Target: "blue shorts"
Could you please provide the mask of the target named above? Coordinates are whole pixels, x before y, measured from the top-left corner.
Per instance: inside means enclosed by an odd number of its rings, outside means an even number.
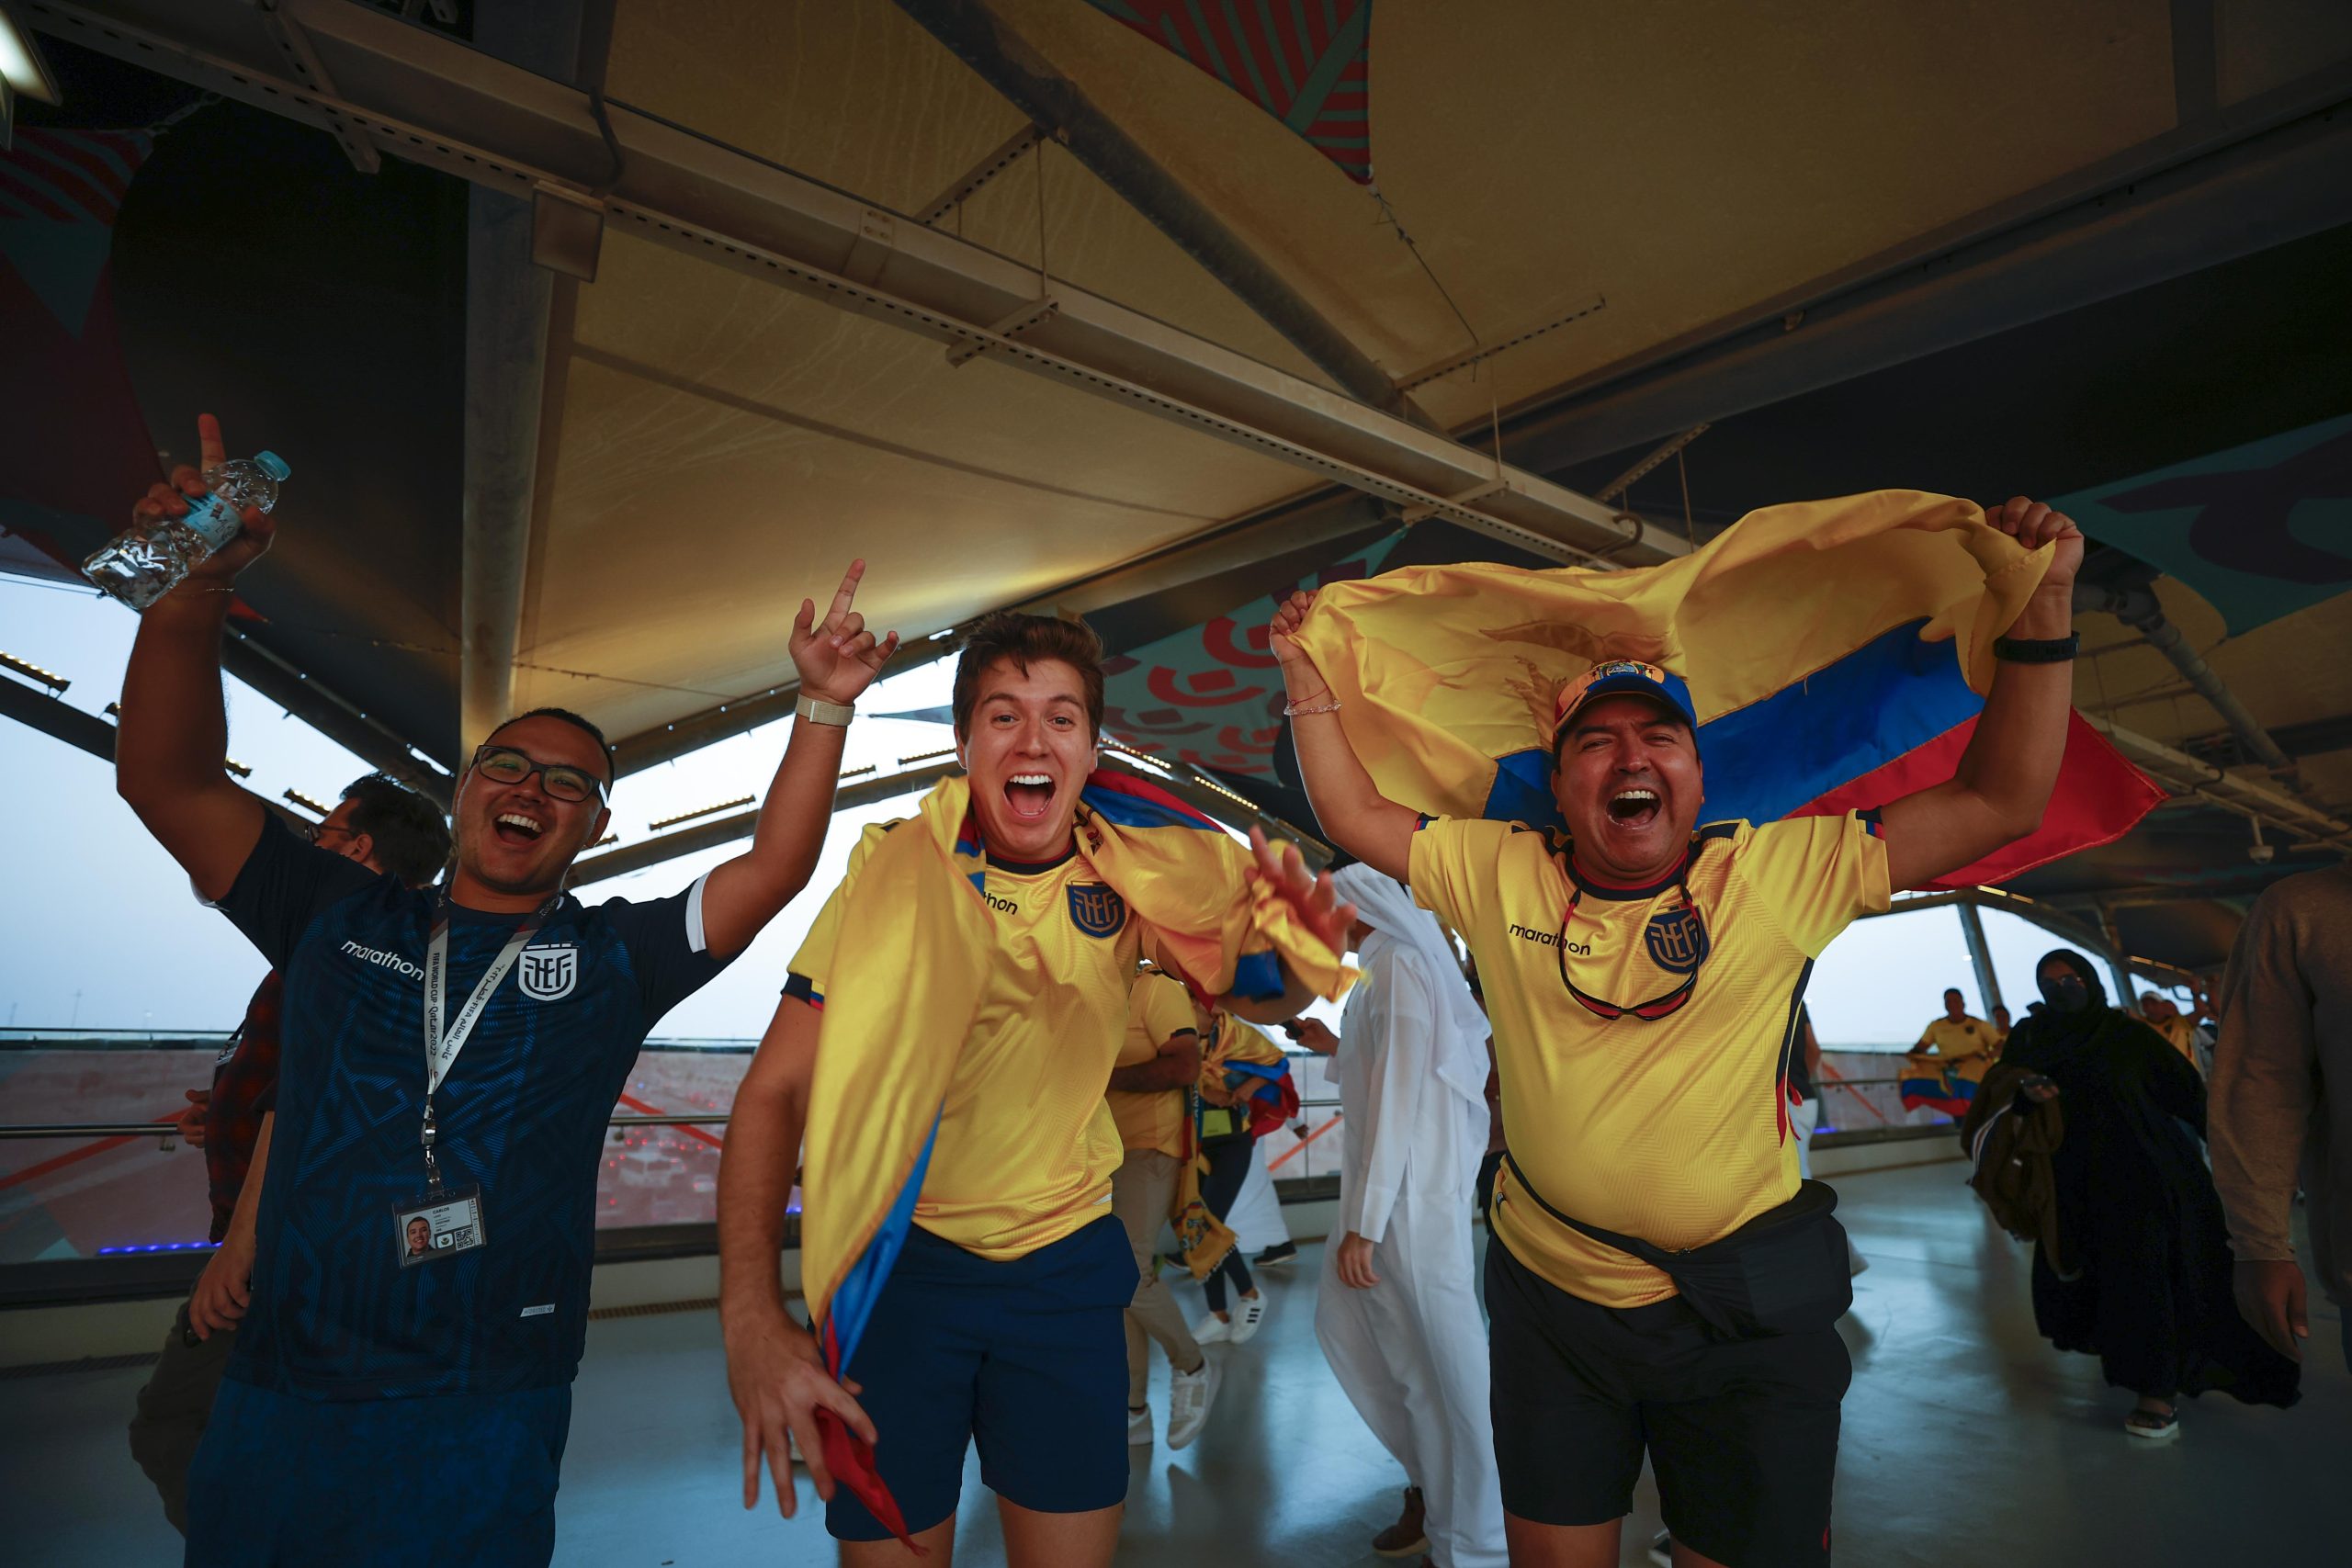
[[[224,1379],[188,1474],[187,1568],[545,1568],[554,1553],[554,1504],[571,1413],[570,1385],[506,1393],[323,1403]]]
[[[1107,1213],[1070,1236],[1015,1260],[989,1261],[916,1227],[895,1263],[847,1373],[864,1386],[858,1401],[876,1427],[876,1465],[911,1531],[929,1529],[956,1514],[967,1445],[978,1442],[984,1483],[1014,1505],[1045,1514],[1094,1511],[1124,1502],[1128,1477],[1125,1409],[1127,1376],[1122,1316],[1137,1286],[1136,1262],[1122,1225]],[[890,1533],[842,1486],[827,1506],[827,1529],[839,1540],[880,1540]]]

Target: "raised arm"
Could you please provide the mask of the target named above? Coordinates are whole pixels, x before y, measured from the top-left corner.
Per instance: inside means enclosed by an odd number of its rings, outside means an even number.
[[[118,792],[208,900],[224,897],[261,833],[266,809],[259,799],[232,783],[224,769],[227,738],[219,651],[236,575],[268,549],[275,527],[266,514],[250,507],[243,513],[243,532],[191,571],[187,580],[142,614],[122,686],[116,751]],[[198,469],[183,464],[173,470],[169,483],[153,485],[134,510],[140,524],[187,513],[189,499],[209,493]],[[226,456],[218,421],[205,413],[198,422],[202,466],[209,469]]]
[[[831,1380],[813,1337],[786,1314],[780,1269],[784,1220],[799,1163],[820,1032],[819,1011],[794,997],[783,999],[735,1096],[719,1171],[718,1202],[721,1325],[730,1390],[742,1424],[743,1501],[747,1510],[757,1505],[763,1458],[774,1477],[779,1513],[792,1517],[796,1501],[789,1458],[795,1438],[820,1499],[831,1500],[835,1483],[825,1464],[814,1410],[826,1405],[870,1444],[876,1431],[847,1389]]]
[[[703,917],[708,949],[718,957],[731,957],[746,949],[770,919],[805,886],[820,855],[828,829],[845,743],[847,726],[797,717],[785,756],[763,802],[750,849],[712,870],[703,890]],[[820,624],[814,621],[814,603],[805,599],[794,624],[789,645],[804,696],[847,707],[870,685],[899,645],[895,631],[877,643],[853,605],[865,563],[854,560]]]
[[[1890,803],[1883,811],[1891,886],[1898,890],[1920,886],[1973,863],[2034,830],[2047,807],[2063,760],[2072,704],[2074,663],[2061,660],[2031,663],[2001,661],[1954,778]],[[2071,636],[2074,581],[2084,552],[2084,539],[2070,519],[2038,502],[2018,497],[1987,512],[1987,520],[2030,550],[2052,543],[2054,555],[2041,582],[2006,635],[2018,640],[2057,640]]]
[[[1271,626],[1272,648],[1281,662],[1292,715],[1292,733],[1308,795],[1319,822],[1330,840],[1367,864],[1399,882],[1408,882],[1412,837],[1419,819],[1415,812],[1385,797],[1356,754],[1339,721],[1337,704],[1328,682],[1295,638],[1313,604],[1314,593],[1296,592],[1278,608]]]

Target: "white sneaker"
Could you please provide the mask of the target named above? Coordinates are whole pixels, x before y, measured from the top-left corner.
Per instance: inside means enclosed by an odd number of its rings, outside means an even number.
[[[1210,1313],[1198,1322],[1189,1326],[1195,1344],[1203,1346],[1227,1342],[1231,1336],[1232,1325],[1228,1320],[1219,1317],[1214,1313]]]
[[[1148,1404],[1142,1408],[1129,1411],[1127,1421],[1127,1438],[1130,1446],[1150,1446],[1155,1441],[1150,1410]]]
[[[1261,1294],[1254,1297],[1244,1296],[1236,1302],[1227,1337],[1231,1343],[1240,1344],[1254,1337],[1265,1317],[1270,1304],[1265,1297]]]
[[[1220,1375],[1216,1362],[1204,1356],[1202,1367],[1190,1373],[1171,1372],[1170,1414],[1168,1428],[1168,1445],[1171,1450],[1189,1447],[1203,1427],[1219,1386]]]

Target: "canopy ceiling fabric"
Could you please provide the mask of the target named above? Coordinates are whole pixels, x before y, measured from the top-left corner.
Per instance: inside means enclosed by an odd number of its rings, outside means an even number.
[[[1611,17],[1533,2],[1496,6],[1471,28],[1455,6],[1387,0],[1376,10],[1383,187],[1445,292],[1385,224],[1380,205],[1239,91],[1080,0],[994,0],[991,9],[1395,378],[1579,317],[1411,392],[1442,423],[1465,425],[1743,306],[2146,139],[2170,126],[2175,104],[2164,9],[2125,0],[2061,8],[2002,0],[1959,16],[1849,1],[1799,30],[1731,0]],[[869,557],[871,615],[916,635],[1147,552],[1307,490],[1296,469],[978,360],[950,370],[935,347],[613,234],[597,283],[582,288],[520,647],[519,701],[575,701],[626,734],[762,689],[788,674],[779,633],[798,596],[824,584],[850,547]],[[922,211],[1023,125],[1023,117],[889,1],[628,0],[616,10],[606,94],[901,212]],[[940,217],[939,226],[1295,375],[1330,380],[1070,155],[1046,141]],[[692,516],[697,543],[685,551],[652,518]],[[2267,85],[2248,63],[2229,90]]]
[[[1613,367],[2177,129],[2173,11],[2154,0],[1989,0],[1960,9],[1825,0],[1803,17],[1735,0],[1599,11],[1539,0],[1381,0],[1356,68],[1378,113],[1379,193],[1334,175],[1333,158],[1229,64],[1223,77],[1117,15],[1159,13],[1148,0],[989,0],[1043,70],[1064,76],[1440,424],[1484,452],[1489,419],[1609,376]],[[610,224],[594,284],[562,285],[554,325],[514,698],[581,707],[618,737],[646,732],[785,680],[789,618],[856,554],[868,559],[867,615],[917,637],[1184,542],[1322,489],[1314,472],[983,355],[955,365],[933,340],[643,241]],[[1026,119],[890,0],[616,0],[604,93],[902,216],[949,202],[934,224],[1064,285],[1086,289],[1337,395],[1337,381],[1050,137],[978,177]],[[457,367],[421,326],[426,300],[449,297],[415,185],[455,185],[390,153],[380,174],[348,176],[350,210],[401,187],[413,298],[377,279],[365,312],[349,309],[350,265],[317,265],[290,242],[240,333],[304,362],[250,395],[256,434],[304,430],[316,452],[288,494],[306,526],[255,572],[253,597],[292,657],[438,753],[455,757]],[[2341,514],[2289,504],[2271,541],[2297,547],[2250,570],[2238,536],[2209,548],[2164,486],[2258,467],[2331,506],[2343,432],[2335,423],[2200,457],[2246,433],[2164,454],[2182,468],[2086,494],[2102,536],[2178,574],[2157,584],[2168,615],[2266,725],[2316,724],[2352,713],[2352,599],[2314,599],[2309,560]],[[1257,581],[1143,647],[1125,637],[1113,699],[1140,745],[1192,732],[1176,753],[1266,788],[1272,687],[1253,660]],[[2212,85],[2222,109],[2352,55],[2352,8],[2218,0]],[[2120,645],[2083,661],[2077,701],[2159,740],[2194,750],[2222,727],[2153,649]],[[249,46],[255,14],[227,0],[92,0],[223,55]],[[209,343],[164,371],[130,367],[160,443],[192,412]],[[408,349],[389,416],[351,417],[352,386]],[[2318,797],[2352,801],[2352,750],[2307,759],[2302,780]],[[286,330],[333,305],[350,316],[343,350]],[[1162,688],[1250,716],[1201,731]],[[1316,568],[1377,570],[1358,534]],[[1299,8],[1240,0],[1202,12],[1282,17]],[[2086,645],[2125,643],[2116,624],[2088,617]],[[365,450],[399,452],[401,475],[369,473]],[[271,121],[340,158],[322,133]],[[190,123],[254,115],[232,104]]]

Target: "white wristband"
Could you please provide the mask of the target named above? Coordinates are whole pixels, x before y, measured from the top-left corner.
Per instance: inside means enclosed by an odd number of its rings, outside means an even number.
[[[845,728],[853,721],[855,710],[852,705],[825,702],[804,694],[797,698],[795,711],[799,718],[821,725]]]

